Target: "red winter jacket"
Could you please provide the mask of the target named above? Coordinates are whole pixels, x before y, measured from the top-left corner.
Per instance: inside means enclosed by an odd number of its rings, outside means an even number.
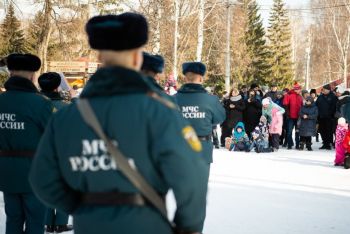
[[[292,119],[298,119],[299,117],[299,113],[303,104],[303,100],[301,96],[302,95],[297,94],[294,90],[292,90],[287,94],[286,94],[283,101],[283,105],[288,108],[289,112],[289,116],[288,117]]]
[[[346,135],[343,142],[343,146],[347,153],[350,153],[350,130],[349,130]]]

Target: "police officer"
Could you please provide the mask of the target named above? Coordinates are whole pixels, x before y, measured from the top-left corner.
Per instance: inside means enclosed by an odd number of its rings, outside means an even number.
[[[182,64],[182,66],[185,77],[186,84],[181,87],[175,97],[182,112],[184,118],[188,119],[192,126],[193,126],[201,141],[203,146],[203,150],[204,158],[209,166],[212,161],[213,145],[211,142],[213,126],[220,124],[225,120],[225,111],[220,102],[217,96],[208,94],[203,86],[204,76],[206,72],[206,67],[203,63],[197,62],[190,62]]]
[[[164,67],[164,60],[162,56],[158,55],[152,55],[146,52],[143,52],[143,63],[141,69],[141,71],[158,90],[164,91],[164,90],[159,84],[159,75],[163,73]]]
[[[10,77],[5,84],[6,91],[0,95],[0,191],[3,191],[4,197],[6,218],[6,234],[37,234],[44,233],[44,225],[46,209],[44,205],[40,202],[32,192],[28,180],[29,171],[35,151],[48,121],[52,114],[54,108],[49,100],[41,95],[33,83],[36,72],[40,69],[41,63],[40,59],[36,56],[29,54],[12,54],[7,57],[7,65],[10,72]]]
[[[119,15],[96,16],[88,21],[86,29],[91,47],[97,50],[99,58],[103,65],[89,80],[80,97],[88,100],[105,132],[117,145],[120,150],[161,196],[165,195],[170,188],[174,191],[178,207],[174,221],[179,229],[189,233],[197,233],[203,228],[207,191],[205,164],[201,158],[202,147],[194,131],[177,110],[149,93],[153,91],[139,72],[142,64],[142,50],[148,39],[148,27],[146,19],[141,15],[133,13],[126,13]],[[104,143],[83,121],[75,103],[59,111],[51,120],[40,144],[30,175],[30,181],[36,194],[49,205],[67,213],[73,214],[75,234],[94,234],[98,233],[111,234],[152,234],[157,233],[168,234],[172,233],[170,225],[152,205],[140,201],[140,193],[118,169],[118,165],[111,158]],[[68,135],[66,129],[73,129]]]
[[[48,72],[43,74],[38,78],[38,82],[42,93],[51,100],[54,107],[58,110],[70,104],[70,102],[66,100],[62,97],[58,91],[58,87],[60,86],[61,82],[61,77],[58,73],[54,72]],[[69,217],[67,214],[61,212],[54,209],[48,209],[46,219],[46,231],[50,233],[57,232],[55,233],[60,233],[72,230],[73,229],[72,225],[68,225],[68,221]],[[69,129],[66,130],[69,131]]]

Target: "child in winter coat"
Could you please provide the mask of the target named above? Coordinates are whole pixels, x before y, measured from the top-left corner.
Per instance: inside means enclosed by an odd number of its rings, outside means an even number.
[[[283,115],[280,111],[280,109],[273,107],[271,113],[271,122],[269,130],[269,132],[271,136],[271,146],[273,147],[274,151],[278,151],[280,142],[280,137],[282,133],[283,121]]]
[[[336,141],[335,146],[336,154],[334,164],[336,166],[342,166],[344,163],[345,156],[346,150],[343,145],[344,140],[346,135],[348,131],[348,125],[346,122],[345,118],[342,118],[342,117],[338,119],[338,124],[336,130]]]
[[[304,150],[304,146],[306,145],[308,151],[312,151],[312,149],[311,144],[312,146],[311,138],[317,134],[317,128],[316,128],[318,113],[318,109],[316,105],[314,104],[314,100],[311,96],[307,96],[305,100],[305,104],[301,109],[299,113],[298,128],[299,129],[300,141],[299,150]]]
[[[241,122],[239,122],[236,126],[233,132],[231,145],[230,150],[231,151],[249,151],[249,140],[248,136],[245,131],[245,127],[243,123]]]
[[[269,131],[267,119],[263,114],[260,118],[260,121],[258,126],[259,130],[261,133],[264,139],[264,140],[268,142],[269,140]]]
[[[250,151],[254,149],[256,153],[266,153],[273,152],[273,149],[269,147],[269,142],[265,140],[261,132],[260,131],[259,127],[256,127],[254,131],[252,133],[252,143],[250,147]]]

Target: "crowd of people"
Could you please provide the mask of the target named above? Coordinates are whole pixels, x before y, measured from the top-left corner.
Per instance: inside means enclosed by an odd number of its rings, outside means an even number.
[[[340,86],[332,89],[330,85],[323,86],[319,95],[315,89],[307,90],[303,90],[300,84],[295,83],[291,89],[286,88],[281,91],[279,91],[277,86],[273,85],[268,92],[264,93],[257,84],[251,84],[250,89],[245,85],[241,86],[240,89],[233,88],[230,92],[223,96],[222,103],[226,111],[226,119],[221,126],[222,133],[220,141],[221,147],[225,147],[232,151],[244,151],[249,152],[253,150],[259,153],[264,152],[271,152],[278,151],[280,147],[284,147],[290,150],[294,148],[301,151],[305,149],[312,151],[313,136],[318,143],[320,134],[323,142],[319,150],[337,150],[337,158],[335,161],[335,166],[344,165],[345,149],[338,150],[339,146],[343,147],[343,141],[348,129],[346,124],[349,120],[349,112],[348,105],[350,102],[350,95],[349,91]],[[214,140],[216,148],[220,147],[218,141]]]
[[[323,143],[321,149],[326,150],[336,149],[335,165],[340,166],[346,162],[346,155],[350,153],[350,133],[347,123],[350,119],[350,93],[340,88],[333,90],[326,84],[318,97],[316,90],[306,91],[297,83],[289,90],[278,91],[278,86],[272,86],[270,91],[264,93],[257,84],[233,89],[221,99],[208,93],[203,85],[207,70],[205,64],[198,62],[186,62],[181,66],[185,81],[179,90],[173,76],[162,89],[156,79],[164,70],[164,60],[161,56],[145,53],[144,48],[148,40],[148,22],[142,15],[130,12],[117,15],[97,16],[90,19],[85,26],[91,49],[96,49],[102,66],[89,80],[82,92],[75,90],[70,94],[81,95],[67,103],[57,90],[62,82],[62,75],[53,72],[41,74],[38,80],[40,90],[35,86],[36,74],[41,68],[41,59],[31,54],[11,54],[6,57],[6,65],[10,75],[5,84],[5,91],[0,96],[0,191],[3,192],[6,217],[6,234],[26,233],[31,234],[42,234],[46,231],[59,233],[72,230],[72,226],[68,224],[68,215],[73,215],[75,234],[117,233],[156,233],[199,234],[203,232],[206,213],[206,200],[210,170],[213,159],[213,135],[216,148],[222,146],[231,151],[239,151],[263,153],[275,152],[281,147],[312,151],[312,137],[321,135]],[[177,207],[174,222],[168,220],[164,197],[170,188],[175,195]],[[221,125],[222,131],[220,143],[213,127]]]

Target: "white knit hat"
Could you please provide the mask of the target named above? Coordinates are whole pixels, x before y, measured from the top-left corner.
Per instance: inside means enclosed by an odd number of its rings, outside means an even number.
[[[343,86],[338,86],[337,88],[337,92],[343,94],[346,90],[347,89]]]
[[[262,100],[262,105],[269,105],[270,103],[270,99],[268,98],[266,98]]]
[[[338,124],[341,125],[345,125],[346,123],[346,119],[342,117],[338,119]]]

